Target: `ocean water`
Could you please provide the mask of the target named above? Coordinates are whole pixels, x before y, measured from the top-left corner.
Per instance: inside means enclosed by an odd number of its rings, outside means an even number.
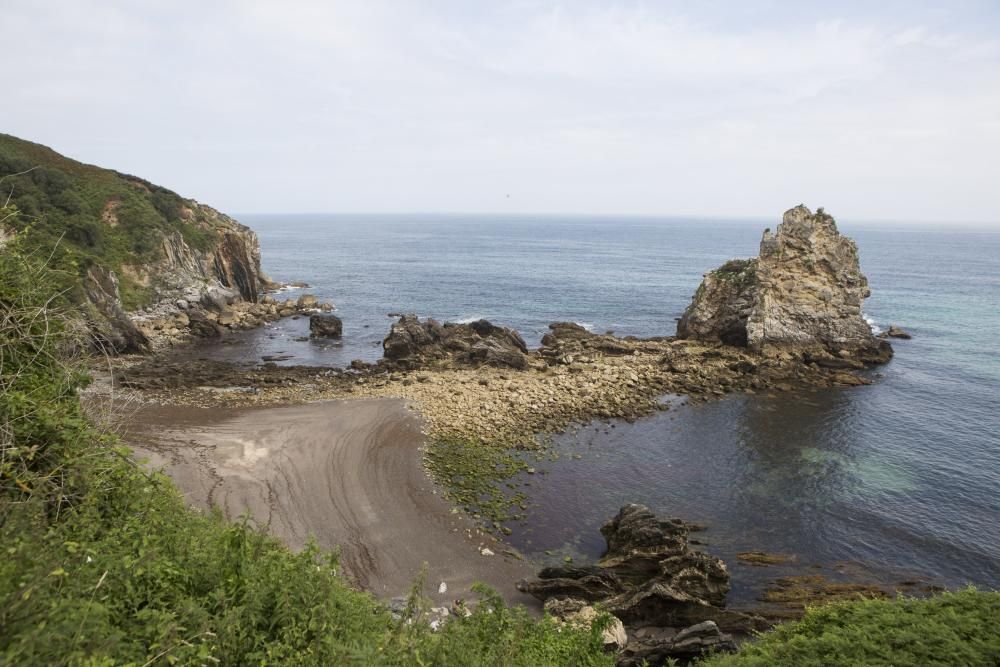
[[[533,503],[526,521],[513,527],[512,542],[534,558],[599,557],[604,543],[596,529],[625,502],[642,502],[661,512],[708,525],[698,538],[734,568],[734,601],[750,602],[766,578],[811,567],[889,582],[915,578],[951,587],[968,583],[1000,588],[1000,233],[842,224],[840,229],[857,240],[873,293],[865,309],[875,326],[901,325],[915,336],[911,341],[894,341],[895,360],[876,371],[877,382],[870,387],[774,395],[738,396],[707,404],[682,405],[632,424],[591,423],[557,438],[560,460],[544,462],[526,489]],[[294,341],[307,333],[307,319],[287,320],[201,348],[198,355],[244,361],[279,353],[294,355],[287,363],[342,366],[354,359],[377,360],[392,313],[411,312],[451,322],[484,318],[516,328],[535,346],[551,321],[572,320],[596,330],[643,336],[670,334],[704,273],[730,258],[756,255],[761,230],[778,222],[630,218],[443,216],[261,216],[240,218],[260,235],[265,270],[277,280],[310,282],[309,292],[334,302],[345,326],[342,344]],[[776,568],[742,568],[733,557],[745,549],[781,552],[795,557],[792,565]]]

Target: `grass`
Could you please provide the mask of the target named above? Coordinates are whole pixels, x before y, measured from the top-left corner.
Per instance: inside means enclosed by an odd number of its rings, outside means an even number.
[[[961,665],[968,667],[994,667],[1000,663],[1000,628],[996,625],[1000,615],[1000,593],[979,591],[970,588],[925,599],[901,598],[890,600],[867,600],[838,603],[810,609],[801,620],[781,625],[754,642],[743,646],[736,655],[713,657],[698,664],[706,667],[853,667],[858,665],[903,667]]]

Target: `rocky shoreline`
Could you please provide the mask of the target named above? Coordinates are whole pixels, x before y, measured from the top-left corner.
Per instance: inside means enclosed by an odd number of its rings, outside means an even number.
[[[878,377],[869,370],[892,359],[892,347],[868,328],[860,306],[868,291],[853,242],[840,236],[830,216],[798,207],[787,212],[776,233],[765,231],[759,258],[732,261],[706,275],[678,326],[678,335],[640,339],[593,333],[574,323],[552,322],[538,349],[529,349],[517,331],[482,320],[465,324],[445,323],[400,314],[383,341],[384,357],[375,363],[354,362],[347,368],[237,364],[157,355],[116,359],[113,385],[144,403],[185,406],[264,407],[349,398],[397,398],[421,414],[424,438],[423,461],[449,501],[463,508],[483,529],[501,538],[527,505],[511,479],[520,473],[533,473],[532,461],[546,456],[548,436],[596,420],[633,420],[671,406],[663,397],[678,396],[689,401],[717,400],[734,393],[777,395],[806,388],[855,387],[870,384]],[[540,581],[521,587],[546,602],[546,609],[570,623],[593,617],[588,605],[598,601],[631,626],[621,665],[673,657],[690,658],[706,650],[732,647],[726,629],[744,633],[767,624],[761,619],[722,610],[729,575],[721,561],[686,548],[688,527],[681,522],[668,525],[641,511],[623,509],[616,525],[655,524],[660,545],[614,547],[616,529],[606,533],[610,551],[597,569],[569,567],[542,573]],[[162,311],[153,309],[134,318],[141,332],[161,349],[192,336],[217,337],[227,330],[253,327],[286,316],[321,313],[333,309],[308,295],[280,302],[268,294],[253,302],[219,288],[202,292],[197,302],[179,299]],[[677,612],[665,630],[663,604],[654,605],[660,629],[648,630],[650,619],[610,604],[650,587],[653,597]],[[634,560],[653,561],[680,559],[674,582],[635,580]],[[314,335],[341,335],[340,319],[330,316],[310,328]],[[600,596],[590,595],[579,583],[593,580],[608,589]],[[716,582],[696,595],[683,588],[694,581]],[[792,581],[788,590],[807,589]]]

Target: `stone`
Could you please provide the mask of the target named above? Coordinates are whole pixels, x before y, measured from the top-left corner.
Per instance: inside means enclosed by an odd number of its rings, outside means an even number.
[[[862,311],[863,302],[870,294],[867,278],[861,273],[856,243],[838,232],[834,219],[820,208],[815,214],[802,205],[786,211],[775,233],[765,229],[757,258],[732,260],[705,276],[691,303],[678,323],[678,337],[747,347],[756,352],[777,352],[821,349],[835,354],[846,349],[856,356],[872,356],[870,350],[878,350],[878,356],[885,356],[885,347],[874,337]]]
[[[399,363],[421,364],[429,361],[441,360],[469,366],[485,365],[518,369],[528,368],[527,347],[520,335],[512,329],[497,326],[485,320],[464,324],[446,323],[442,325],[432,318],[421,322],[415,315],[403,315],[392,326],[388,335],[383,342],[384,355],[386,359]]]
[[[316,338],[340,338],[342,335],[343,325],[341,319],[335,315],[329,314],[312,314],[309,319],[310,336]]]
[[[912,338],[912,335],[900,328],[895,325],[891,325],[886,332],[886,336],[893,338],[904,339],[908,340]]]
[[[311,294],[302,294],[296,302],[296,307],[300,310],[317,308],[319,303],[317,297]]]
[[[591,605],[582,600],[571,598],[554,598],[547,601],[544,605],[545,611],[560,621],[576,627],[588,628],[600,617],[600,613]],[[609,625],[603,630],[601,635],[604,646],[613,650],[623,649],[627,644],[628,638],[624,625],[618,618],[612,617]]]
[[[688,536],[697,527],[677,519],[660,519],[645,506],[632,504],[622,507],[618,514],[600,528],[608,547],[606,553],[595,565],[547,567],[538,572],[537,579],[518,582],[517,588],[542,600],[547,611],[558,617],[569,619],[586,607],[596,607],[615,615],[631,638],[641,628],[640,639],[630,641],[623,655],[628,661],[620,664],[639,665],[645,658],[655,665],[670,657],[688,660],[713,650],[732,650],[732,639],[719,630],[723,626],[746,633],[767,627],[763,619],[725,609],[725,600],[730,584],[728,569],[721,559],[690,548]]]

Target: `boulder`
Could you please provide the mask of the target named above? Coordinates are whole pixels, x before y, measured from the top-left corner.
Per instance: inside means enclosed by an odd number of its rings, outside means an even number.
[[[892,338],[905,339],[907,340],[912,338],[912,335],[900,328],[895,325],[891,325],[887,331],[885,335]]]
[[[392,326],[383,344],[385,358],[394,362],[414,365],[431,361],[450,361],[457,364],[474,366],[485,365],[523,369],[528,367],[527,347],[520,335],[512,329],[494,325],[485,319],[467,324],[440,323],[430,318],[422,322],[414,315],[402,315]]]
[[[335,315],[329,314],[312,314],[309,319],[310,336],[316,338],[341,338],[343,327],[341,319]]]
[[[319,303],[318,298],[311,294],[302,294],[296,302],[296,307],[301,310],[317,308]]]
[[[678,323],[678,337],[744,346],[758,352],[788,350],[795,351],[820,349],[836,353],[845,349],[856,356],[879,357],[891,356],[891,349],[874,337],[862,313],[863,300],[870,295],[868,281],[860,270],[857,246],[852,240],[840,234],[832,217],[820,209],[815,214],[802,204],[786,212],[776,231],[765,230],[757,258],[732,260],[705,276],[691,303]]]

